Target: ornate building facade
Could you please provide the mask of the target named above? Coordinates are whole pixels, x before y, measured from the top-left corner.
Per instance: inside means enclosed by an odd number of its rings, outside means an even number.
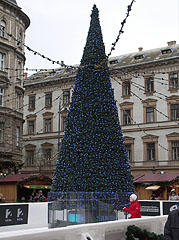
[[[24,48],[23,44],[25,40],[25,30],[29,27],[30,21],[28,17],[21,9],[17,4],[16,0],[1,0],[0,3],[0,175],[5,175],[12,171],[16,172],[18,168],[22,163],[22,155],[23,141],[22,137],[23,129],[23,97],[24,93],[23,86],[23,70],[25,61],[25,57]]]
[[[172,40],[167,46],[155,49],[144,51],[141,47],[138,52],[111,58],[109,61],[109,66],[111,74],[111,80],[114,90],[117,106],[119,110],[119,116],[128,155],[133,174],[152,173],[152,172],[163,173],[177,173],[179,169],[179,69],[179,46]],[[74,70],[58,69],[54,71],[39,72],[27,79],[24,83],[25,90],[24,97],[24,114],[25,118],[24,129],[24,167],[23,172],[39,172],[53,176],[53,171],[57,157],[60,144],[65,126],[66,112],[68,108],[76,74]],[[61,98],[61,105],[59,103]]]

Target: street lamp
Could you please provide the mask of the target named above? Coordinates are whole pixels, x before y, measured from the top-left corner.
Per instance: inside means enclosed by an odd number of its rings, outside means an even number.
[[[153,174],[155,174],[157,170],[156,169],[154,165],[152,169],[153,170],[151,170]]]

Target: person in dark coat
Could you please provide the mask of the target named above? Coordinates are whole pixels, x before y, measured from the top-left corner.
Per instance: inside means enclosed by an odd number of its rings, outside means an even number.
[[[137,195],[133,194],[130,196],[130,204],[129,208],[123,208],[124,211],[129,213],[130,215],[131,213],[131,218],[130,216],[131,220],[133,218],[141,218],[140,205],[139,201],[137,199]]]
[[[179,202],[177,202],[177,209],[174,210],[169,213],[167,220],[164,227],[164,239],[167,240],[179,240]]]

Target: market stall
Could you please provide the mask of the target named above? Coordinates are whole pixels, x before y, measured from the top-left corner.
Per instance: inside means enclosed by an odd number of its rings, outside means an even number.
[[[171,190],[171,189],[175,189],[177,194],[179,194],[179,173],[166,173],[160,174],[162,173],[159,173],[155,174],[148,174],[138,175],[134,176],[134,182],[135,190],[138,194],[138,197],[140,200],[144,199],[149,200],[153,198],[153,200],[168,200],[169,194]]]
[[[0,192],[4,195],[6,203],[15,202],[27,202],[29,198],[33,191],[35,192],[39,190],[42,190],[45,197],[46,196],[47,198],[48,192],[49,192],[51,188],[51,184],[52,180],[47,176],[45,176],[41,174],[12,174],[14,175],[9,175],[3,178],[0,178]]]

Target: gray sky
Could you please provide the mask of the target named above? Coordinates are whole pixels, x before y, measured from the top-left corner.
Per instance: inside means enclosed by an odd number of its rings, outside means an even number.
[[[121,26],[121,21],[125,18],[127,11],[127,7],[131,2],[131,0],[64,0],[17,0],[18,4],[29,17],[32,22],[26,32],[26,45],[51,59],[61,61],[68,65],[79,64],[81,59],[86,40],[90,22],[90,16],[93,4],[96,4],[99,10],[100,23],[102,28],[103,38],[106,49],[106,54],[108,54],[111,48],[111,44],[115,41]],[[167,46],[168,41],[176,40],[179,44],[179,0],[136,0],[133,5],[130,15],[124,27],[124,31],[111,56],[116,56],[139,51],[137,47],[143,47],[144,50]],[[55,68],[59,66],[48,61],[26,50],[26,63],[25,67],[32,68]]]

